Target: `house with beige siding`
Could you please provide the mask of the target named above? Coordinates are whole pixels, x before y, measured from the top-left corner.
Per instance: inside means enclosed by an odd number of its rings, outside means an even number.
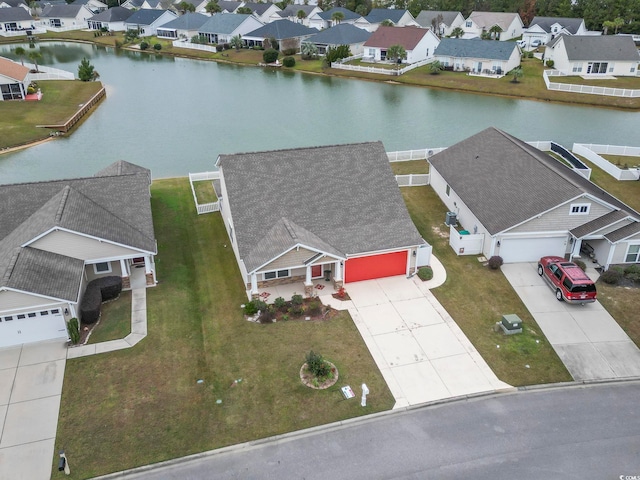
[[[501,130],[491,127],[448,148],[429,159],[431,185],[450,211],[455,214],[462,229],[481,238],[483,254],[488,258],[495,255],[501,256],[505,263],[534,262],[543,256],[551,255],[594,262],[606,269],[612,265],[640,263],[640,214],[556,159]]]
[[[131,288],[132,284],[152,286],[156,284],[154,257],[157,251],[151,212],[150,197],[151,174],[149,170],[120,160],[91,177],[22,184],[0,185],[0,203],[7,208],[0,209],[0,224],[4,227],[0,233],[0,347],[45,340],[67,337],[66,321],[79,315],[79,306],[88,282],[103,276],[121,276],[124,290]]]

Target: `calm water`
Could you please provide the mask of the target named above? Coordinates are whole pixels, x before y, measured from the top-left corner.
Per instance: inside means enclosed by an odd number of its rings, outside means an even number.
[[[507,99],[419,88],[301,74],[126,52],[73,43],[41,43],[43,58],[39,63],[75,72],[82,57],[89,57],[107,88],[108,97],[72,135],[15,153],[0,156],[0,183],[8,183],[90,175],[114,161],[122,159],[151,168],[154,177],[182,176],[188,173],[212,169],[218,154],[364,141],[382,140],[388,151],[451,145],[489,126],[495,126],[526,140],[553,140],[570,147],[573,142],[640,145],[640,113],[557,105],[541,102]],[[12,57],[14,46],[0,46],[0,55]]]

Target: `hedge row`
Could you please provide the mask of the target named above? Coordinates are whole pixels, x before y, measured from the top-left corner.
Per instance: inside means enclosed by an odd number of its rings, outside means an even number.
[[[106,301],[117,298],[122,290],[122,278],[119,276],[107,276],[93,280],[88,283],[80,305],[80,317],[82,322],[86,324],[92,324],[99,320],[101,304]]]

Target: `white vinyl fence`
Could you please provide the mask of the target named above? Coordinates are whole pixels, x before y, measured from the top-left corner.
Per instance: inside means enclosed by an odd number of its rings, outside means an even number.
[[[447,148],[445,147],[440,147],[436,148],[429,148],[414,150],[403,151],[387,152],[389,162],[394,162],[409,161],[414,160],[427,159],[433,155],[441,152]]]
[[[546,69],[543,73],[543,77],[548,90],[562,91],[567,92],[589,94],[608,96],[632,98],[640,98],[640,90],[634,89],[626,89],[584,85],[579,85],[563,83],[551,82],[549,79],[550,76],[566,76],[565,73],[555,70],[548,71]]]
[[[584,157],[610,175],[618,180],[626,181],[627,180],[640,180],[640,148],[636,147],[573,143],[572,152]],[[625,156],[629,156],[628,168],[620,168],[598,154],[605,154]]]
[[[211,172],[189,173],[189,179],[196,208],[198,215],[208,213],[220,211],[220,206],[219,201],[203,204],[199,204],[195,190],[194,183],[198,181],[216,180],[220,178],[219,171],[213,171]]]
[[[29,81],[50,80],[74,80],[75,78],[74,73],[59,69],[51,67],[38,65],[39,73],[29,73],[28,75]],[[31,69],[35,69],[35,65],[26,63],[24,65]]]
[[[407,175],[396,175],[395,177],[397,182],[400,187],[409,186],[424,186],[430,184],[430,174],[409,174]]]
[[[198,44],[192,43],[188,40],[176,40],[171,43],[175,47],[191,49],[203,51],[213,52],[217,52],[216,46],[209,45],[203,44]]]
[[[426,65],[434,61],[432,57],[431,59],[424,60],[411,64],[399,69],[389,69],[370,66],[356,65],[351,65],[344,63],[332,62],[332,68],[345,70],[362,72],[379,74],[393,76],[398,76],[416,68]],[[356,57],[348,57],[351,59],[358,58]]]
[[[476,255],[482,253],[484,238],[484,234],[462,234],[456,229],[454,225],[450,225],[450,237],[449,244],[457,255]]]

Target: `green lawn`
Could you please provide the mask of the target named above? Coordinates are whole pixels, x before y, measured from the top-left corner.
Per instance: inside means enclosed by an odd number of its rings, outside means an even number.
[[[193,182],[196,195],[199,204],[213,203],[217,201],[217,197],[211,180],[207,180],[205,181],[201,181]]]
[[[493,271],[482,265],[475,256],[456,256],[442,233],[448,233],[448,228],[443,225],[447,209],[430,187],[403,187],[402,192],[412,218],[421,234],[433,247],[433,252],[447,269],[447,280],[444,285],[432,291],[498,377],[503,381],[515,386],[570,381],[571,377],[538,326],[509,283],[500,271]],[[515,313],[523,320],[524,334],[508,336],[493,331],[494,324],[501,319],[501,314]]]
[[[38,84],[42,91],[43,96],[41,101],[26,102],[20,101],[8,101],[0,103],[0,149],[15,146],[48,138],[50,131],[44,128],[36,128],[36,125],[51,124],[62,124],[77,112],[79,104],[85,103],[102,88],[102,84],[98,82],[64,81],[59,80],[55,81],[39,81]]]
[[[640,78],[634,77],[617,77],[614,79],[586,79],[579,76],[554,76],[549,78],[551,82],[559,83],[572,84],[617,88],[628,89],[640,89]]]
[[[607,160],[620,168],[627,168],[640,165],[640,157],[636,156],[615,155],[605,154],[600,154],[601,157]]]
[[[101,309],[101,315],[99,323],[93,330],[89,339],[88,344],[93,344],[113,340],[125,338],[131,331],[131,291],[121,293],[118,299],[102,304]]]
[[[72,465],[72,478],[85,478],[304,428],[389,409],[393,406],[394,400],[350,316],[344,313],[328,321],[290,321],[264,325],[246,322],[239,306],[247,301],[234,256],[219,214],[195,215],[188,178],[153,181],[152,204],[159,251],[156,261],[159,285],[147,291],[149,335],[134,348],[67,361],[56,443],[65,449]],[[298,374],[306,353],[312,349],[320,353],[339,367],[340,381],[325,392],[313,390],[301,385]],[[364,381],[372,391],[366,408],[360,407],[359,399],[343,400],[339,388],[344,385],[359,386]]]
[[[413,161],[393,162],[390,163],[392,170],[395,175],[418,174],[425,174],[429,173],[429,163],[425,160],[411,160]]]
[[[637,211],[640,211],[640,182],[636,181],[619,181],[602,170],[598,167],[581,156],[577,155],[584,163],[592,169],[591,177],[591,181]]]
[[[603,282],[597,282],[598,296],[598,300],[614,318],[636,345],[640,346],[640,321],[638,321],[638,300],[640,297],[640,288],[634,288],[608,285]]]

